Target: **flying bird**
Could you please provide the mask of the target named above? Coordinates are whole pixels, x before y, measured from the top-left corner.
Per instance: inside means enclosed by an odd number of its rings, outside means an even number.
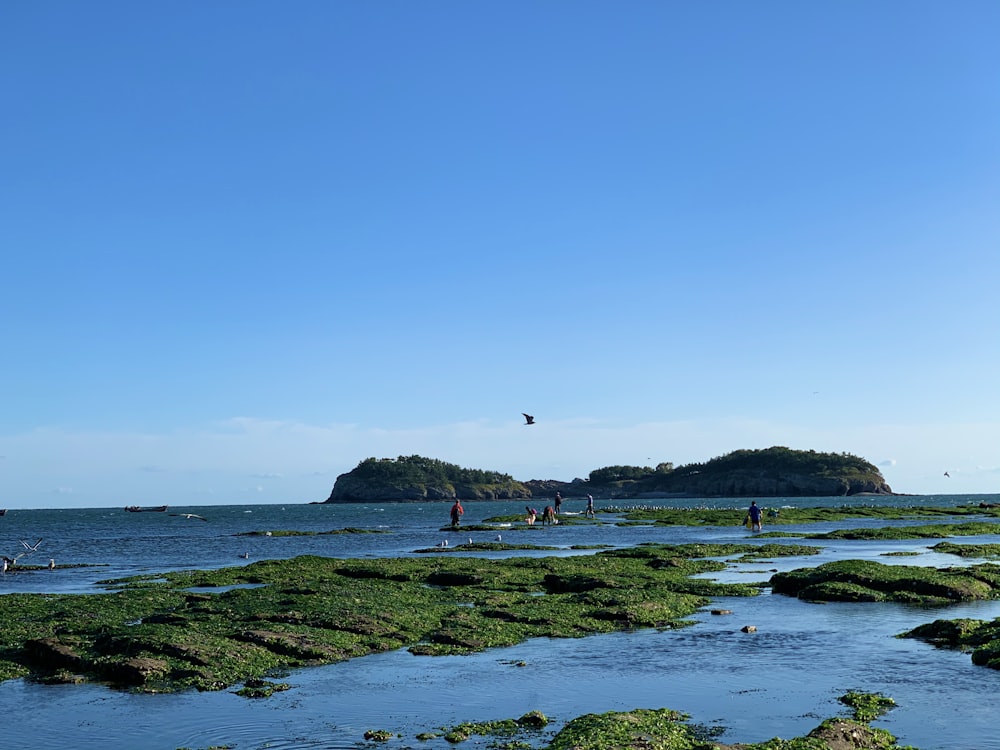
[[[525,418],[525,425],[531,425],[535,423],[535,419],[533,416],[526,413],[522,413]]]
[[[944,474],[945,477],[950,477],[950,476],[949,472],[945,471]]]
[[[9,560],[9,567],[12,567],[21,558],[37,551],[43,539],[39,538],[33,545],[29,544],[24,540],[20,540],[20,542],[24,548],[24,551],[14,556],[12,560]]]
[[[204,517],[196,514],[190,513],[185,513],[183,514],[171,514],[172,516],[183,517],[189,519],[196,519],[204,521],[209,520]]]

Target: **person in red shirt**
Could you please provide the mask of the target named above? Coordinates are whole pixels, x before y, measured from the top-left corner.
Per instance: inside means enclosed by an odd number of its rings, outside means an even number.
[[[464,513],[464,509],[458,499],[451,508],[450,517],[451,515],[451,524],[454,528],[460,525],[460,518]]]

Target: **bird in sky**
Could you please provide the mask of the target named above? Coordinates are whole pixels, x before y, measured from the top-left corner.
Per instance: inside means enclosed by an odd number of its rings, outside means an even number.
[[[183,514],[171,514],[172,516],[183,517],[189,519],[196,519],[204,521],[209,520],[204,517],[196,514],[190,513],[185,513]]]
[[[950,476],[949,472],[945,471],[944,474],[945,477],[950,477]]]
[[[14,557],[10,562],[11,567],[21,558],[37,551],[42,539],[40,538],[32,545],[23,540],[19,540],[24,548],[24,551]]]
[[[522,413],[525,418],[525,425],[531,425],[535,423],[535,417],[526,413]]]

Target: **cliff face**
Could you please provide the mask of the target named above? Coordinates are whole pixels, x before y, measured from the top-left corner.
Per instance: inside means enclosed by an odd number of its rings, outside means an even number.
[[[450,500],[510,500],[531,497],[531,492],[519,482],[480,485],[443,483],[439,484],[425,484],[419,483],[405,484],[382,482],[359,478],[348,473],[338,476],[330,495],[325,503],[338,503],[392,501],[412,502]]]

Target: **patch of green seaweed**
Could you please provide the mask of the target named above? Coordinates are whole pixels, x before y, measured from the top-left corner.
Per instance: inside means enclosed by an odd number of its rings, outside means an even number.
[[[850,506],[846,505],[839,507],[778,508],[762,507],[764,526],[818,523],[857,518],[876,518],[894,520],[967,516],[1000,518],[1000,508],[982,508],[974,505],[949,507],[924,507]],[[622,517],[630,522],[645,522],[660,525],[713,526],[739,526],[745,524],[746,506],[726,509],[648,508],[623,511]]]
[[[258,530],[238,533],[233,536],[241,536],[254,537],[258,536],[277,537],[302,536],[331,535],[354,534],[366,534],[393,533],[387,529],[369,529],[353,527],[345,527],[345,528],[322,531],[282,530]]]
[[[870,727],[865,719],[856,717],[870,715],[872,706],[884,709],[883,697],[852,693],[845,697],[855,709],[856,719],[828,718],[805,736],[791,739],[774,738],[763,743],[728,745],[706,736],[704,729],[687,723],[688,716],[669,709],[636,709],[631,711],[590,714],[573,719],[553,738],[545,750],[738,750],[829,750],[835,747],[841,750],[908,750],[897,745],[895,737],[887,731]]]
[[[245,566],[206,571],[176,572],[103,581],[117,590],[96,594],[10,594],[0,598],[0,680],[30,675],[47,681],[102,682],[155,693],[188,689],[216,690],[281,669],[328,663],[404,647],[419,655],[463,654],[515,644],[534,637],[572,637],[643,628],[676,628],[693,624],[687,618],[716,596],[753,596],[762,588],[754,584],[721,584],[691,576],[722,569],[726,564],[690,555],[746,553],[754,545],[664,546],[602,551],[595,554],[494,560],[477,557],[428,557],[344,560],[314,556],[258,561]],[[220,589],[211,595],[190,590],[204,587]]]
[[[846,560],[826,563],[815,568],[806,568],[774,574],[770,580],[773,593],[787,595],[810,601],[852,601],[883,602],[888,601],[927,605],[937,605],[963,601],[994,599],[1000,597],[1000,566],[988,563],[969,567],[936,569],[916,566],[890,565],[864,560]]]
[[[971,652],[971,659],[974,664],[1000,670],[1000,618],[989,621],[961,618],[950,620],[939,620],[919,626],[898,636],[900,637],[920,639],[939,647],[958,649]]]
[[[853,716],[857,721],[868,723],[889,711],[896,706],[895,700],[879,693],[868,693],[857,691],[850,691],[838,698],[839,701],[853,709]]]
[[[917,526],[886,527],[854,529],[842,529],[824,533],[806,534],[804,538],[811,539],[882,540],[894,540],[936,538],[943,538],[955,536],[967,536],[1000,533],[1000,525],[994,522],[980,522],[955,524],[932,524]]]
[[[554,551],[560,549],[559,547],[527,544],[513,544],[501,542],[473,542],[451,546],[438,546],[414,550],[414,553],[423,554],[439,553],[446,554],[456,552],[481,551],[514,551],[518,550],[547,551]]]
[[[1000,544],[959,544],[951,542],[941,542],[929,548],[935,552],[956,555],[965,558],[980,558],[984,559],[995,558],[1000,558]]]

